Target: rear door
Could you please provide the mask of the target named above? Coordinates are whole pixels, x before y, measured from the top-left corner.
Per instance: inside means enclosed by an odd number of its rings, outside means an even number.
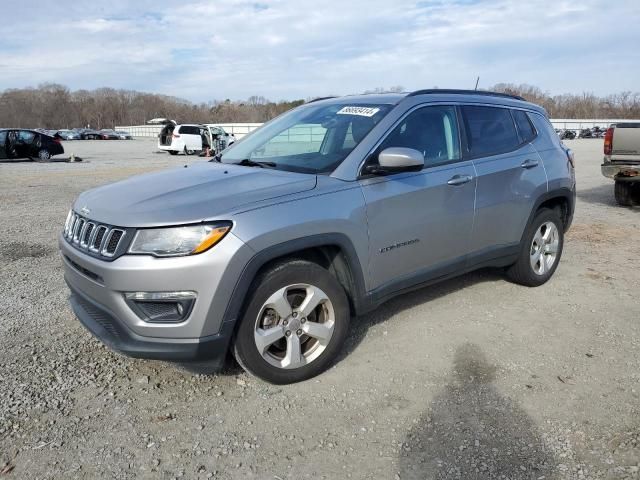
[[[547,178],[542,161],[530,143],[536,135],[535,129],[528,118],[526,112],[499,106],[466,105],[461,107],[466,136],[465,155],[473,161],[477,175],[476,216],[472,238],[472,251],[474,255],[491,257],[494,252],[498,257],[504,250],[519,244],[527,221],[537,198],[547,191]],[[516,128],[516,120],[520,127]]]
[[[469,247],[474,215],[475,177],[472,161],[461,158],[456,107],[447,105],[419,107],[402,119],[375,150],[367,163],[376,163],[379,152],[390,147],[403,147],[416,149],[425,155],[425,167],[421,171],[363,178],[360,182],[366,204],[370,241],[370,273],[373,287],[398,290],[430,278],[440,276],[463,266]]]
[[[188,150],[202,150],[202,138],[200,134],[200,127],[193,125],[182,125],[179,132],[180,136],[183,140],[185,145]]]
[[[33,150],[34,146],[33,145],[36,134],[35,132],[27,130],[19,130],[17,137],[16,150],[17,158],[29,158],[27,157],[37,156],[37,151],[34,156]]]

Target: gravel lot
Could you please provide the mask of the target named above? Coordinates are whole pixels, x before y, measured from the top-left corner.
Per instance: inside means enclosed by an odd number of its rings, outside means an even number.
[[[612,182],[600,176],[602,140],[567,141],[577,154],[578,204],[560,267],[550,283],[530,290],[504,281],[499,272],[485,270],[397,298],[355,322],[345,353],[334,368],[314,380],[291,386],[270,386],[246,375],[236,365],[217,376],[194,376],[164,363],[130,359],[110,352],[86,332],[70,311],[55,240],[71,203],[80,191],[135,174],[202,159],[157,153],[154,140],[65,142],[65,150],[85,158],[84,163],[0,163],[0,436],[0,478],[239,478],[278,479],[329,478],[416,479],[420,478],[597,479],[639,478],[640,460],[640,210],[615,206]]]

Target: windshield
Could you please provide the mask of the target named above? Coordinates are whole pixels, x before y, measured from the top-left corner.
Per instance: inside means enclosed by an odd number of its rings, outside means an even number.
[[[391,109],[393,105],[381,104],[352,104],[346,103],[323,105],[309,105],[291,111],[277,118],[255,131],[222,154],[221,163],[233,163],[256,164],[282,170],[316,174],[332,172],[360,142],[366,135]]]

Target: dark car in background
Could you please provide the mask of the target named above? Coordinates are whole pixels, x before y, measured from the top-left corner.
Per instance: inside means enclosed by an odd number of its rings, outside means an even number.
[[[114,131],[115,130],[109,129],[103,129],[98,132],[100,136],[100,139],[105,140],[116,140],[120,139],[119,134]]]
[[[88,129],[84,128],[86,129],[81,129],[78,131],[80,136],[80,139],[85,140],[97,140],[102,138],[100,132],[96,130],[90,129]]]
[[[45,162],[55,155],[63,154],[64,150],[59,139],[34,130],[24,129],[0,129],[0,159],[38,159]]]

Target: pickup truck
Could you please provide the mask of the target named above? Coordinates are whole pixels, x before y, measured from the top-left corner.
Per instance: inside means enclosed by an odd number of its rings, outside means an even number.
[[[604,162],[601,166],[602,174],[606,177],[614,179],[615,183],[614,193],[617,203],[623,206],[640,205],[640,122],[614,124],[606,131],[604,139]]]

